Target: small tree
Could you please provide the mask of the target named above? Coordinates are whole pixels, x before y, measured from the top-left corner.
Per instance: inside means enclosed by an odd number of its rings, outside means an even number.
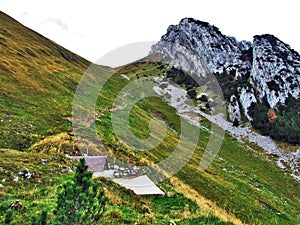
[[[55,220],[55,224],[62,224],[66,225],[70,224],[74,225],[79,224],[95,224],[95,222],[100,220],[105,208],[106,198],[104,195],[104,192],[99,185],[92,178],[92,172],[88,171],[88,167],[86,164],[84,159],[80,159],[79,163],[76,169],[76,171],[72,179],[63,184],[61,191],[57,194],[57,206],[55,212],[54,212],[56,216]]]
[[[13,219],[13,212],[10,208],[9,211],[8,209],[5,215],[5,217],[4,224],[11,224],[11,223]]]
[[[31,225],[47,225],[48,221],[48,216],[47,211],[43,210],[45,211],[41,211],[43,212],[37,217],[36,216],[32,217],[31,221]]]

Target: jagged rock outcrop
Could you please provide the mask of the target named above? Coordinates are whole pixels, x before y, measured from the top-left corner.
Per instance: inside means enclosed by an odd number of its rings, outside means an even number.
[[[228,108],[229,118],[231,122],[236,122],[234,121],[240,122],[241,120],[241,114],[239,104],[235,95],[232,95],[230,99],[230,104],[229,102]]]
[[[181,66],[183,69],[195,71],[201,74],[209,72],[217,73],[216,72],[222,73],[224,69],[228,72],[233,73],[237,77],[249,74],[251,67],[252,60],[251,56],[252,48],[252,43],[244,41],[239,42],[233,37],[228,37],[222,34],[217,27],[209,25],[208,23],[195,20],[191,18],[186,18],[181,20],[178,25],[172,25],[168,28],[167,32],[156,45],[152,47],[152,53],[164,55],[163,56],[167,59],[171,60],[172,64],[176,66]]]
[[[260,100],[265,97],[271,108],[274,108],[278,102],[284,103],[289,94],[296,98],[299,96],[300,90],[300,58],[299,54],[290,48],[291,47],[272,35],[263,35],[259,36],[255,36],[253,44],[253,64],[251,74],[251,81],[257,92]]]
[[[257,100],[254,94],[254,90],[252,87],[251,90],[248,86],[247,88],[241,87],[243,88],[238,88],[239,97],[239,101],[243,109],[243,111],[248,120],[250,121],[253,119],[249,116],[248,111],[249,107],[254,103],[255,105],[257,102]]]
[[[171,25],[158,43],[153,46],[150,54],[157,54],[162,56],[174,66],[180,66],[183,70],[195,73],[200,76],[204,76],[208,73],[219,74],[230,77],[231,82],[236,82],[235,89],[235,97],[243,110],[243,112],[248,120],[252,119],[248,113],[249,106],[254,103],[266,99],[271,107],[276,107],[277,103],[284,103],[289,94],[298,99],[300,91],[300,58],[299,54],[277,38],[271,35],[254,36],[253,44],[246,41],[237,41],[234,37],[230,37],[222,34],[217,27],[211,25],[205,22],[198,21],[191,18],[186,18],[181,20],[178,25]],[[232,104],[230,102],[229,107],[229,113],[233,112]],[[229,115],[230,119],[237,116]]]

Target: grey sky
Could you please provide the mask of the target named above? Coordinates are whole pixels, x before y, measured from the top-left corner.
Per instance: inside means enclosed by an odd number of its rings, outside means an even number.
[[[300,48],[300,32],[299,25],[300,17],[298,1],[292,0],[279,1],[261,0],[240,1],[236,0],[187,0],[183,1],[157,0],[146,1],[134,0],[115,0],[105,1],[89,0],[85,1],[53,0],[38,1],[32,0],[1,0],[1,10],[24,24],[72,51],[94,62],[105,54],[121,46],[136,42],[151,41],[158,41],[170,24],[176,24],[184,17],[191,17],[207,22],[218,27],[223,34],[234,36],[239,40],[245,39],[251,41],[254,35],[268,33],[273,34],[299,52]]]

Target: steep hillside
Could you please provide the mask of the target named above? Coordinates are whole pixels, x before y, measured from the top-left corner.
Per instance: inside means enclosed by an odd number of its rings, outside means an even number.
[[[45,209],[51,221],[56,202],[56,193],[60,185],[68,179],[74,170],[74,163],[65,157],[64,154],[78,154],[72,132],[71,118],[72,114],[72,105],[78,82],[90,63],[84,59],[61,47],[52,41],[29,29],[8,16],[1,12],[0,17],[0,146],[0,222],[3,223],[12,203],[18,202],[19,206],[12,211],[12,224],[32,224],[31,218]],[[102,222],[106,224],[167,224],[173,221],[180,221],[180,224],[209,224],[213,223],[224,224],[229,224],[212,215],[212,211],[202,210],[200,205],[185,196],[168,181],[159,186],[170,194],[167,198],[153,197],[140,197],[106,179],[102,178],[97,180],[101,186],[106,189],[106,195],[109,199]],[[93,65],[94,69],[101,71],[111,70],[109,68]],[[104,99],[110,97],[110,92],[124,83],[120,80]],[[120,158],[125,157],[126,153],[118,154]],[[107,131],[102,131],[100,135],[107,135]],[[109,141],[109,145],[114,146],[114,141]]]
[[[29,29],[0,11],[0,52],[1,52],[0,65],[0,148],[13,148],[22,150],[28,147],[37,140],[41,139],[48,135],[57,133],[63,130],[70,129],[70,123],[65,118],[71,115],[71,105],[77,84],[82,74],[90,63],[82,58],[61,47],[52,41]]]
[[[210,166],[204,171],[199,170],[199,163],[202,158],[210,137],[211,124],[202,117],[199,122],[201,131],[197,146],[191,158],[183,168],[177,173],[170,180],[177,190],[181,190],[186,196],[200,202],[200,206],[207,210],[206,200],[212,201],[212,207],[216,207],[215,212],[223,219],[228,219],[230,215],[236,217],[230,220],[239,225],[241,221],[246,224],[293,224],[300,219],[296,212],[299,208],[298,203],[299,194],[297,190],[299,183],[289,174],[289,170],[283,171],[277,165],[277,157],[273,155],[266,155],[263,149],[254,144],[249,143],[247,139],[243,139],[244,143],[238,141],[230,135],[226,134],[218,155]],[[162,119],[168,125],[165,139],[155,149],[148,151],[139,151],[118,139],[114,131],[111,119],[114,112],[106,109],[112,107],[116,98],[124,87],[135,81],[137,75],[146,79],[155,80],[156,85],[167,90],[172,88],[163,83],[167,80],[172,80],[172,76],[166,79],[165,74],[179,74],[184,77],[187,75],[163,63],[157,62],[137,62],[121,68],[106,84],[100,94],[101,100],[97,104],[96,110],[102,113],[96,122],[97,130],[103,143],[110,153],[135,165],[142,166],[160,162],[172,154],[177,145],[180,138],[178,134],[181,130],[179,115],[181,111],[167,104],[159,98],[152,97],[141,100],[131,109],[130,120],[130,127],[135,135],[142,139],[148,137],[151,133],[148,125],[154,117]],[[178,161],[170,162],[170,168],[188,160],[184,159]],[[180,102],[179,93],[174,101]],[[129,80],[123,78],[121,74],[126,75]],[[221,209],[225,210],[227,215],[222,214]],[[189,149],[182,148],[181,151],[189,151]],[[287,206],[282,200],[287,199]],[[130,97],[130,92],[124,94]],[[121,131],[127,129],[119,127]]]
[[[118,132],[125,134],[129,130],[142,141],[152,135],[156,138],[161,132],[160,126],[150,126],[155,117],[165,125],[166,134],[159,145],[148,151],[143,151],[119,139],[112,121],[113,114],[124,109],[127,100],[134,94],[141,96],[147,91],[142,82],[143,78],[153,84],[156,90],[163,92],[176,103],[182,104],[180,93],[185,96],[195,97],[204,106],[200,109],[207,113],[213,105],[214,96],[205,95],[197,96],[197,92],[201,92],[201,87],[193,87],[193,81],[183,70],[171,66],[164,62],[142,60],[116,69],[99,94],[92,123],[87,123],[87,128],[95,127],[97,134],[110,155],[126,163],[143,168],[162,162],[175,151],[182,153],[190,153],[189,157],[176,157],[166,165],[167,170],[182,164],[181,169],[171,177],[159,182],[158,186],[166,193],[166,197],[151,196],[139,197],[104,178],[96,180],[105,189],[109,200],[102,223],[110,224],[228,224],[294,224],[300,223],[299,210],[299,182],[291,176],[289,168],[283,170],[278,168],[276,155],[266,155],[261,148],[245,139],[241,142],[227,133],[215,159],[204,171],[199,169],[199,163],[205,154],[206,148],[211,136],[212,123],[203,117],[198,118],[197,123],[190,123],[190,114],[185,114],[159,97],[140,98],[129,111],[129,127],[117,126]],[[44,210],[48,210],[50,220],[53,216],[57,188],[74,172],[74,163],[64,156],[65,153],[73,154],[76,145],[70,120],[74,95],[79,79],[90,63],[66,50],[1,13],[1,74],[0,105],[1,109],[0,134],[0,223],[4,221],[4,217],[11,204],[17,200],[21,201],[24,207],[13,212],[13,220],[18,224],[31,224],[30,217]],[[225,62],[220,59],[220,65],[215,67],[217,73],[223,64],[236,68],[239,72],[236,79],[249,76],[242,70],[249,67],[250,58],[243,56],[252,46],[248,43],[235,48],[235,41],[231,39],[231,60]],[[200,134],[195,143],[195,151],[191,152],[189,146],[178,146],[181,138],[191,138],[181,135],[182,124],[188,122],[190,130],[200,129]],[[182,85],[176,87],[178,92],[168,93],[173,88],[166,81],[174,81]],[[136,88],[128,89],[122,89],[136,82],[141,89]],[[94,65],[94,69],[104,71],[111,69]],[[121,105],[115,104],[116,97],[121,97]],[[120,117],[117,122],[122,122],[126,118]],[[90,150],[96,146],[84,146]],[[227,40],[224,35],[219,40]],[[225,44],[219,48],[227,48]],[[150,173],[150,178],[156,178]],[[209,67],[200,67],[205,70]],[[13,148],[18,150],[3,149]]]

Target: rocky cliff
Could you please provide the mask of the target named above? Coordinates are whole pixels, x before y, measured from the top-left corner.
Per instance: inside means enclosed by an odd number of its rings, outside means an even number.
[[[158,43],[153,46],[150,54],[156,54],[162,56],[174,66],[180,66],[183,70],[193,72],[200,76],[204,76],[209,73],[212,73],[228,80],[228,83],[232,83],[228,91],[230,95],[227,99],[229,103],[229,116],[230,120],[241,119],[239,110],[244,112],[243,113],[248,120],[253,120],[248,112],[249,107],[254,103],[265,101],[274,109],[278,103],[285,103],[286,98],[290,96],[298,98],[300,90],[300,58],[299,54],[277,38],[271,35],[266,35],[254,36],[253,43],[246,41],[238,41],[233,37],[226,36],[220,32],[218,28],[207,23],[190,18],[186,18],[181,20],[178,25],[171,25]]]
[[[251,81],[261,100],[264,96],[271,107],[274,108],[278,102],[285,103],[286,98],[290,95],[296,98],[298,98],[300,91],[300,57],[298,53],[290,48],[290,46],[284,43],[277,38],[271,35],[263,35],[259,36],[255,36],[253,44],[253,64],[251,72]]]

